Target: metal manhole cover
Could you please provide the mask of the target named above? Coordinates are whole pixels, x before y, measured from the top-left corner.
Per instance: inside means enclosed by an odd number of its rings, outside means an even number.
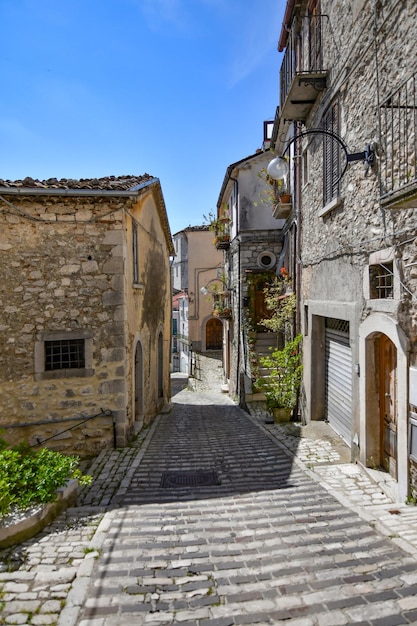
[[[207,470],[189,470],[187,471],[171,471],[163,473],[161,480],[160,487],[165,488],[184,487],[207,486],[213,486],[221,484],[215,471]]]

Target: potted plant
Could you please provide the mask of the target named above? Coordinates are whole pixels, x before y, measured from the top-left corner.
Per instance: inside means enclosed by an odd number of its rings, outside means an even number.
[[[229,319],[232,317],[232,313],[231,308],[220,304],[216,304],[214,309],[213,312],[213,316],[225,319]]]
[[[213,242],[217,249],[223,248],[227,249],[229,245],[230,241],[230,227],[229,229],[230,220],[224,209],[223,212],[216,217],[213,212],[209,212],[209,230],[214,232],[215,236]]]
[[[288,421],[297,403],[298,392],[301,384],[302,372],[302,357],[300,349],[300,344],[302,337],[301,333],[291,341],[287,342],[283,349],[274,349],[269,356],[260,357],[260,362],[261,366],[269,370],[269,376],[262,378],[259,382],[266,398],[266,405],[269,412],[274,415],[275,421]]]

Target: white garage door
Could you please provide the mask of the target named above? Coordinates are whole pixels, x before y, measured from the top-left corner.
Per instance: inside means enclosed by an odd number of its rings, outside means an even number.
[[[344,440],[350,447],[351,443],[352,403],[352,360],[349,339],[349,322],[327,318],[325,339],[326,347],[325,400],[325,416],[331,426]]]

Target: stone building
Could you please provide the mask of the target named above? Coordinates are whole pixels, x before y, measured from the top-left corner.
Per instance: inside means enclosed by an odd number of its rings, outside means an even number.
[[[282,229],[285,219],[276,219],[270,196],[270,187],[266,180],[266,167],[271,157],[267,151],[258,150],[256,153],[232,164],[227,168],[217,202],[217,219],[227,219],[230,240],[217,242],[216,246],[223,250],[223,264],[225,273],[224,308],[231,313],[224,316],[223,325],[223,364],[230,395],[243,403],[258,399],[257,391],[253,386],[258,374],[257,365],[259,354],[268,353],[268,347],[276,344],[277,337],[258,322],[268,316],[264,299],[264,286],[278,273],[282,263]]]
[[[179,290],[182,294],[178,299],[177,348],[179,371],[190,373],[190,361],[192,352],[198,352],[210,350],[220,350],[222,346],[222,322],[213,316],[213,306],[209,294],[213,285],[221,283],[222,267],[222,253],[213,246],[213,234],[207,225],[187,227],[173,235],[175,254],[172,266],[174,290]]]
[[[142,176],[123,176],[97,179],[0,181],[0,345],[0,412],[3,437],[12,444],[25,440],[34,445],[46,441],[49,447],[82,455],[96,454],[102,447],[126,445],[130,437],[170,402],[170,342],[171,316],[169,256],[174,252],[160,181],[146,174]]]
[[[352,459],[386,472],[400,500],[417,493],[417,422],[417,311],[415,294],[417,286],[417,165],[417,57],[414,50],[417,33],[417,3],[413,0],[287,0],[278,47],[284,54],[280,75],[280,104],[271,141],[276,154],[286,158],[294,206],[284,229],[295,245],[288,261],[297,271],[298,321],[304,336],[304,391],[301,406],[304,421],[326,419],[351,447]]]

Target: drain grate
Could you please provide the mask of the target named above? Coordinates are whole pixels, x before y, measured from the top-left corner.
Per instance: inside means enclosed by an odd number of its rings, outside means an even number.
[[[165,488],[185,487],[208,486],[212,486],[219,485],[220,483],[216,472],[211,470],[189,470],[187,471],[175,471],[163,472],[161,480],[160,487]]]

